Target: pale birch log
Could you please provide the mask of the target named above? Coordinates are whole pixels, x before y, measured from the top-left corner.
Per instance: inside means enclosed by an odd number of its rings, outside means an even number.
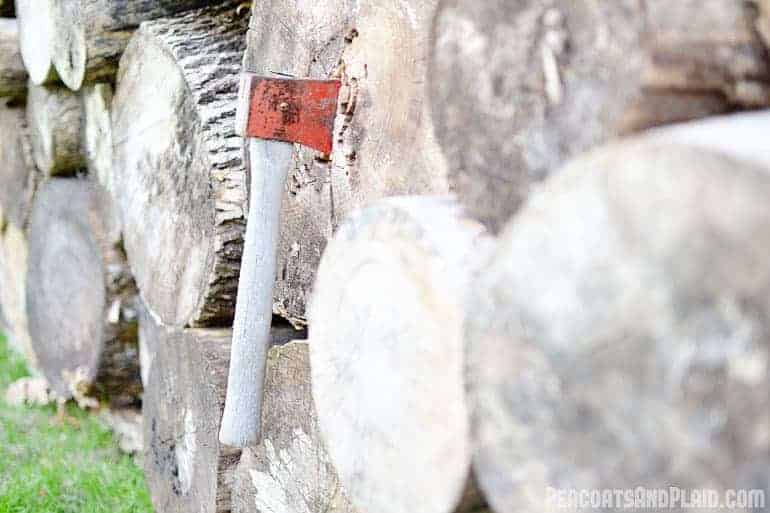
[[[155,330],[153,336],[156,342],[154,360],[150,368],[143,406],[145,446],[144,467],[156,511],[167,513],[186,513],[192,511],[204,513],[227,512],[231,511],[230,488],[231,473],[238,462],[240,450],[220,445],[217,438],[224,402],[232,331],[228,329],[181,329],[162,327],[156,324],[147,324],[142,330]],[[271,334],[274,343],[284,343],[295,334],[291,328],[284,326],[275,328]]]
[[[475,284],[467,326],[469,400],[472,408],[476,471],[482,488],[495,511],[544,511],[559,507],[549,490],[661,488],[671,485],[687,489],[764,489],[767,494],[770,445],[768,417],[770,376],[770,269],[766,264],[770,241],[770,171],[698,148],[664,145],[657,141],[633,141],[600,149],[572,161],[534,195],[506,229],[490,262]]]
[[[26,120],[24,108],[11,108],[0,105],[0,131],[3,135],[0,146],[0,206],[4,220],[21,229],[26,229],[30,215],[33,197],[41,177],[34,164],[32,154],[32,146]]]
[[[426,197],[390,198],[353,215],[338,231],[327,247],[319,269],[310,314],[310,347],[313,393],[321,430],[343,485],[360,511],[444,513],[455,511],[470,486],[470,435],[463,380],[464,355],[463,326],[472,273],[483,260],[490,243],[481,226],[464,218],[458,206],[448,198]],[[463,503],[466,509],[479,504]]]
[[[235,19],[235,8],[217,7],[144,23],[134,36],[122,58],[112,110],[113,167],[112,184],[124,230],[126,251],[146,306],[165,324],[177,326],[194,325],[227,325],[232,322],[244,231],[247,196],[242,141],[234,132],[234,120],[246,22],[243,18]]]
[[[217,0],[173,0],[169,1],[147,0],[54,0],[54,20],[52,61],[62,82],[72,90],[79,90],[85,82],[108,81],[114,78],[118,68],[118,61],[130,39],[133,32],[142,22],[175,15],[184,11],[216,4]]]
[[[342,488],[320,433],[312,398],[308,346],[306,342],[294,341],[288,344],[272,348],[267,359],[264,408],[261,419],[263,427],[261,440],[258,445],[244,449],[234,475],[232,493],[232,513],[324,513],[330,511],[341,513],[352,513],[356,511]]]
[[[531,186],[544,178],[568,158],[623,133],[667,123],[699,118],[714,114],[770,105],[770,59],[756,29],[770,17],[750,3],[731,0],[634,0],[602,1],[584,0],[556,3],[547,0],[507,1],[444,0],[435,21],[430,89],[437,134],[450,164],[450,181],[469,212],[497,232],[525,200]]]
[[[54,83],[58,78],[52,62],[54,21],[54,0],[15,0],[16,14],[19,26],[19,45],[23,62],[32,83],[39,85]]]
[[[0,19],[0,97],[7,97],[13,100],[23,99],[26,95],[28,75],[21,57],[19,38],[19,22],[14,19]]]
[[[417,193],[444,194],[448,189],[441,153],[434,140],[425,95],[430,26],[436,4],[433,0],[410,2],[408,7],[380,0],[324,0],[317,3],[295,0],[254,1],[244,68],[257,72],[278,71],[299,77],[320,78],[340,77],[345,85],[335,126],[335,148],[329,160],[309,150],[297,149],[282,207],[282,227],[274,299],[274,312],[299,325],[306,323],[306,306],[322,252],[335,227],[353,209],[384,196]]]
[[[32,345],[43,373],[59,397],[79,399],[87,395],[108,399],[116,406],[135,402],[141,393],[137,339],[136,289],[120,244],[119,231],[111,222],[110,203],[105,192],[96,184],[86,180],[54,178],[44,183],[36,194],[29,229],[29,262],[27,276],[26,301]]]
[[[27,116],[33,152],[33,159],[38,169],[47,177],[72,175],[85,168],[86,162],[82,148],[82,138],[83,108],[81,100],[76,94],[65,88],[55,85],[41,86],[30,83],[27,102]]]

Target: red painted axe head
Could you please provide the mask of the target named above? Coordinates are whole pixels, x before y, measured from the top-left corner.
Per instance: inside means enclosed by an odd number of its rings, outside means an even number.
[[[331,152],[333,141],[333,127],[341,84],[339,80],[316,80],[263,77],[252,73],[242,73],[236,125],[236,132],[243,137],[267,139],[301,144],[327,154]]]

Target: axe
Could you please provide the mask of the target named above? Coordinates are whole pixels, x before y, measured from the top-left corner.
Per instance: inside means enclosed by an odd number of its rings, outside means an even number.
[[[269,346],[278,239],[280,232],[280,210],[288,171],[292,163],[294,144],[301,144],[319,151],[326,155],[330,154],[333,141],[333,126],[341,83],[337,80],[305,80],[280,77],[264,77],[251,73],[243,73],[241,80],[236,119],[236,132],[248,140],[247,159],[250,175],[250,197],[246,233],[239,279],[226,398],[219,438],[224,445],[244,447],[257,443],[259,437],[267,352]]]

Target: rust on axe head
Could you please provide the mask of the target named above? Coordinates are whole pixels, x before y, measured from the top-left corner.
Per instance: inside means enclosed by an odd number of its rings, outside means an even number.
[[[252,73],[243,73],[241,80],[236,129],[240,136],[298,143],[320,151],[327,154],[331,152],[333,140],[333,127],[341,83],[337,80],[316,80],[263,77]]]

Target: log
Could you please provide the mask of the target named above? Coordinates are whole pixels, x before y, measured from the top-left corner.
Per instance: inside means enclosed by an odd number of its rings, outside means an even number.
[[[233,126],[246,23],[244,18],[235,18],[235,8],[221,6],[145,23],[135,34],[122,58],[113,105],[112,132],[114,151],[112,184],[124,227],[126,251],[143,298],[154,315],[168,326],[227,325],[232,322],[245,223],[247,188],[242,152],[242,139],[235,134]]]
[[[230,478],[241,451],[220,445],[217,438],[224,402],[232,331],[228,329],[178,329],[161,327],[155,324],[157,345],[155,359],[150,369],[143,405],[145,450],[144,467],[155,510],[166,513],[195,511],[204,513],[227,512],[231,511]],[[274,343],[284,343],[291,330],[283,327],[275,330]]]
[[[83,109],[81,100],[78,96],[65,88],[58,86],[40,86],[30,83],[27,104],[27,116],[32,144],[34,161],[38,169],[47,177],[72,175],[86,167],[86,163],[82,149],[82,137]]]
[[[548,0],[534,0],[525,2],[456,0],[443,0],[435,21],[429,85],[437,136],[450,164],[449,181],[470,212],[496,233],[523,202],[531,186],[558,168],[568,158],[616,136],[657,125],[770,105],[770,60],[756,27],[770,18],[749,3],[730,0],[691,0],[672,2],[667,0],[577,1],[555,5]]]
[[[686,490],[766,488],[770,448],[768,429],[770,345],[767,341],[770,275],[766,262],[770,238],[770,170],[703,150],[637,140],[600,149],[574,160],[542,186],[503,232],[496,252],[477,281],[467,318],[468,382],[476,445],[474,463],[482,488],[495,511],[540,511],[558,508],[549,490],[664,488],[673,485]]]
[[[0,19],[0,97],[6,97],[12,100],[23,99],[26,95],[28,76],[21,55],[19,37],[19,25],[17,20],[11,19]],[[0,12],[4,7],[0,5]]]
[[[274,297],[274,312],[297,325],[306,325],[306,309],[322,252],[337,225],[354,209],[386,196],[402,194],[442,194],[448,191],[444,161],[434,138],[425,95],[430,27],[436,0],[412,2],[408,9],[396,3],[379,0],[326,0],[305,4],[289,0],[254,1],[244,65],[246,69],[260,73],[276,71],[302,77],[321,79],[338,76],[345,85],[335,126],[335,148],[329,157],[299,147],[296,151],[282,207],[282,224]]]
[[[55,178],[43,184],[36,195],[29,228],[29,258],[26,299],[33,347],[43,373],[59,397],[78,399],[86,395],[109,401],[113,406],[126,406],[136,402],[141,393],[137,341],[136,289],[120,245],[119,230],[111,223],[110,202],[98,185],[85,180]]]
[[[41,176],[34,164],[32,154],[32,142],[29,135],[24,108],[12,108],[1,106],[0,111],[0,133],[5,135],[0,143],[0,181],[2,185],[0,189],[0,208],[4,220],[21,229],[26,229],[30,215],[33,197]]]
[[[16,14],[19,26],[19,43],[22,59],[29,76],[31,82],[36,85],[51,84],[57,81],[58,77],[52,63],[54,19],[54,0],[15,0]]]
[[[142,383],[145,390],[149,385],[149,377],[158,352],[158,347],[165,335],[163,333],[164,328],[158,324],[140,298],[137,302],[138,326],[138,342],[140,365],[140,372]]]
[[[484,258],[489,242],[481,226],[463,217],[458,206],[447,198],[429,197],[389,198],[350,217],[328,244],[319,268],[310,315],[310,351],[313,393],[321,430],[343,485],[360,511],[447,513],[455,511],[470,482],[470,438],[468,413],[465,406],[463,370],[464,362],[463,325],[471,274]]]
[[[234,473],[232,489],[232,513],[255,513],[268,511],[272,513],[323,513],[329,511],[352,513],[356,512],[340,484],[333,464],[325,448],[320,432],[311,393],[308,347],[307,342],[295,341],[286,345],[274,347],[268,354],[264,406],[261,422],[263,426],[261,443],[244,449]]]
[[[5,322],[4,333],[11,347],[24,357],[28,368],[34,373],[38,373],[38,364],[31,341],[25,297],[26,292],[28,245],[26,236],[22,228],[3,219],[0,223],[1,227],[0,232],[0,307]]]
[[[108,193],[114,194],[112,178],[113,143],[111,133],[111,106],[113,95],[113,90],[111,84],[100,83],[84,86],[81,91],[83,110],[83,118],[82,149],[88,171],[94,178]]]
[[[113,79],[118,69],[118,61],[129,41],[133,32],[142,22],[175,15],[181,12],[217,3],[211,0],[193,0],[147,1],[140,2],[125,0],[55,0],[54,5],[54,20],[52,61],[61,80],[66,86],[75,91],[79,90],[84,83],[99,81],[109,81]]]

